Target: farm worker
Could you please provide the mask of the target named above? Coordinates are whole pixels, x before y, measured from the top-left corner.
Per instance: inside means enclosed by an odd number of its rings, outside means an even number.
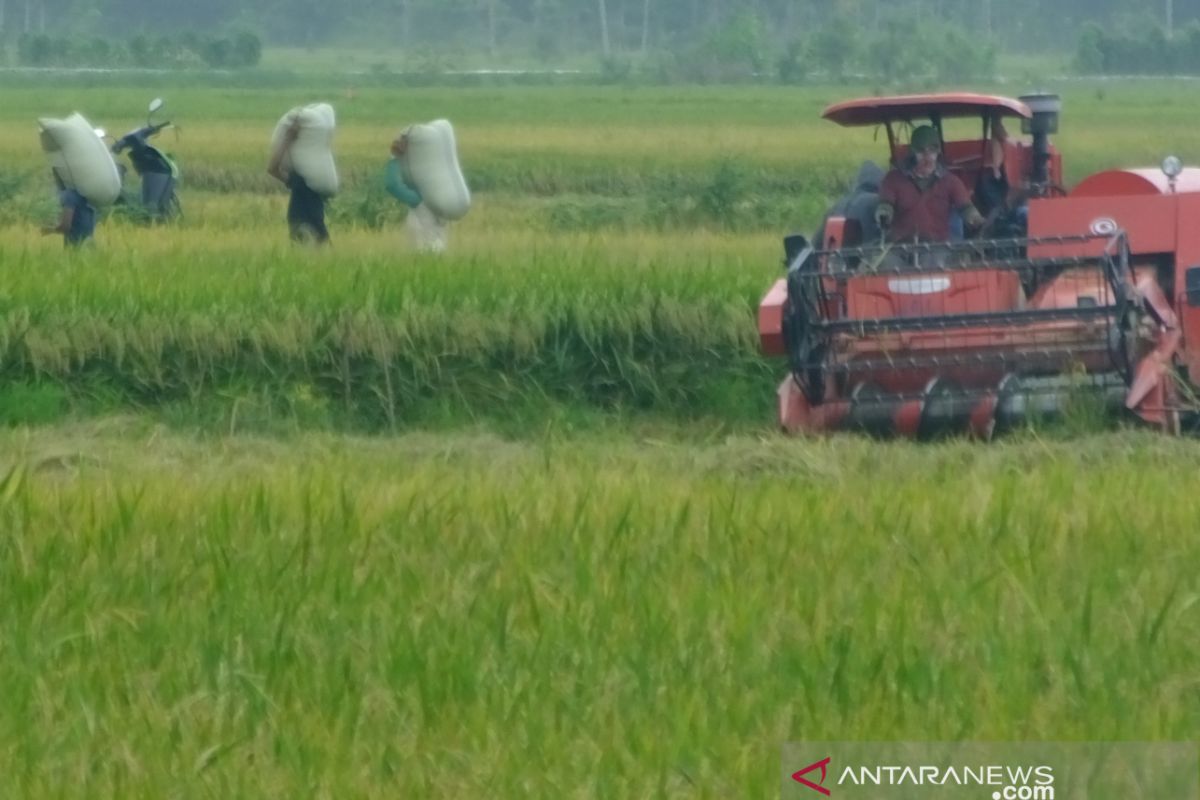
[[[431,252],[443,252],[447,245],[448,222],[440,218],[425,204],[419,191],[404,180],[401,161],[408,149],[408,134],[406,129],[400,133],[392,143],[390,151],[392,156],[387,165],[385,173],[385,187],[390,194],[411,209],[405,222],[410,236],[417,249]]]
[[[818,248],[825,249],[825,225],[830,217],[839,216],[857,222],[860,228],[861,242],[866,243],[878,243],[881,233],[874,220],[873,212],[879,201],[878,194],[881,182],[885,174],[882,168],[873,161],[862,162],[855,180],[853,189],[833,204],[828,210],[814,238],[814,242]]]
[[[1007,210],[1019,199],[1010,186],[1007,174],[1004,168],[1005,160],[1005,146],[1008,140],[1008,135],[1000,117],[995,117],[992,121],[992,134],[988,144],[988,157],[980,174],[975,190],[976,202],[981,213],[988,216],[997,215]]]
[[[1002,168],[1005,161],[1005,154],[1004,147],[1008,140],[1008,135],[1001,118],[997,115],[992,122],[992,135],[989,145],[990,162],[989,171],[995,179],[999,180],[1004,177]]]
[[[313,241],[319,244],[329,244],[330,238],[325,221],[325,200],[323,196],[311,189],[300,174],[295,171],[289,173],[284,171],[282,162],[285,154],[299,134],[300,124],[298,118],[285,132],[283,145],[274,153],[267,172],[284,184],[290,191],[290,197],[287,216],[292,241],[302,242]]]
[[[408,132],[401,132],[392,143],[390,150],[392,156],[387,165],[385,173],[385,187],[390,194],[410,208],[415,208],[422,203],[422,198],[418,190],[405,182],[401,166],[401,160],[408,148]]]
[[[940,162],[941,143],[938,133],[932,126],[925,125],[914,129],[910,142],[910,154],[904,169],[894,168],[885,176],[880,188],[880,202],[875,212],[875,219],[881,228],[887,230],[887,240],[894,242],[918,240],[942,242],[951,241],[952,214],[960,212],[966,226],[973,229],[980,227],[984,220],[972,203],[970,193],[960,179],[945,169]]]
[[[43,227],[43,235],[50,235],[60,233],[64,236],[64,245],[68,247],[79,247],[92,238],[95,230],[97,214],[96,210],[84,196],[75,189],[67,187],[56,171],[52,171],[57,189],[61,212],[57,225]]]

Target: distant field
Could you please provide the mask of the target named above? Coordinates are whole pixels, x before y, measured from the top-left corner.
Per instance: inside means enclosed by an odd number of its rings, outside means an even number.
[[[457,123],[464,165],[474,189],[486,197],[489,213],[473,216],[464,227],[519,224],[545,232],[604,229],[719,228],[773,235],[795,226],[810,229],[829,200],[847,184],[861,160],[882,157],[876,131],[844,130],[819,120],[820,109],[832,101],[873,92],[872,87],[562,87],[388,88],[385,81],[341,76],[247,88],[213,79],[199,86],[163,86],[158,78],[146,89],[130,89],[118,79],[86,78],[48,84],[48,79],[12,78],[0,114],[0,171],[1,221],[30,223],[31,204],[44,196],[43,172],[32,129],[36,117],[84,110],[96,124],[118,133],[137,125],[148,98],[161,93],[181,131],[162,140],[184,165],[187,195],[199,202],[216,193],[228,215],[258,226],[262,197],[280,197],[262,169],[273,123],[292,105],[319,99],[334,102],[341,122],[337,156],[348,181],[335,210],[350,224],[374,225],[389,206],[377,184],[390,140],[406,123],[443,116]],[[1176,100],[1191,90],[1190,82],[1070,83],[1060,87],[1066,99],[1059,143],[1070,180],[1113,165],[1157,165],[1168,152],[1200,164],[1200,150],[1189,106]],[[1020,84],[995,89],[1015,94],[1031,86]]]
[[[54,409],[175,406],[180,400],[219,407],[270,386],[270,406],[310,391],[345,424],[393,428],[467,410],[486,416],[516,396],[553,405],[567,400],[592,410],[767,421],[776,367],[756,355],[752,317],[755,304],[778,270],[780,235],[810,230],[862,161],[882,155],[877,131],[840,129],[819,119],[820,109],[837,99],[871,92],[869,87],[564,87],[386,88],[375,79],[357,87],[344,77],[253,87],[211,77],[193,85],[132,88],[121,78],[79,78],[52,83],[28,76],[11,78],[0,118],[0,252],[4,252],[0,323],[9,330],[2,369],[12,381],[61,398]],[[95,253],[67,261],[54,240],[39,240],[34,227],[55,213],[32,127],[36,116],[82,110],[114,133],[133,127],[149,97],[161,94],[181,130],[162,139],[183,164],[186,219],[179,227],[149,232],[114,219],[102,225]],[[1108,165],[1156,165],[1167,152],[1200,164],[1200,145],[1188,105],[1170,101],[1191,84],[1164,82],[1081,84],[1064,84],[1065,109],[1059,141],[1072,179]],[[438,262],[414,257],[402,239],[403,212],[379,185],[389,142],[401,125],[440,116],[454,120],[477,208],[453,232],[453,255]],[[284,194],[263,172],[268,138],[278,116],[295,103],[329,99],[339,112],[338,157],[346,185],[330,208],[336,248],[314,259],[287,246],[283,220]],[[337,368],[340,318],[380,316],[382,343]],[[405,318],[422,320],[420,338],[409,343],[394,317],[402,307]],[[0,404],[0,415],[26,415],[24,400]],[[477,329],[490,331],[485,345],[461,343]],[[314,312],[298,330],[290,321],[301,307]],[[271,336],[274,330],[291,330],[286,346]],[[98,331],[72,342],[68,331]],[[246,297],[253,297],[253,314],[240,312]]]
[[[83,110],[99,125],[117,133],[136,125],[149,98],[159,93],[168,99],[168,113],[182,128],[177,137],[168,134],[164,142],[181,158],[193,190],[233,193],[269,189],[261,167],[273,122],[293,104],[320,99],[335,103],[340,121],[338,160],[351,179],[346,190],[352,200],[376,177],[395,131],[410,122],[444,115],[457,124],[464,163],[474,186],[512,203],[531,195],[619,196],[630,202],[675,191],[698,192],[721,162],[732,162],[747,179],[746,193],[767,195],[812,219],[863,158],[880,158],[881,146],[870,129],[844,130],[818,119],[821,108],[835,100],[872,93],[872,87],[560,87],[388,88],[385,81],[339,76],[248,89],[209,78],[208,85],[129,88],[117,79],[11,79],[0,114],[0,151],[10,176],[28,177],[38,171],[36,141],[30,130],[36,117]],[[1200,162],[1191,110],[1177,99],[1191,90],[1191,82],[1132,81],[990,87],[1013,95],[1030,88],[1059,89],[1066,99],[1059,143],[1072,179],[1112,165],[1155,165],[1170,151],[1189,162]],[[780,221],[772,218],[761,227],[774,230]]]
[[[406,50],[400,46],[384,47],[268,47],[264,49],[260,69],[265,70],[284,70],[303,75],[318,75],[331,73],[372,74],[430,72],[448,70],[461,71],[512,70],[549,71],[576,71],[599,72],[599,59],[592,54],[561,55],[550,61],[542,60],[529,53],[509,50],[495,57],[475,46],[456,47],[443,45],[436,48],[418,42]]]

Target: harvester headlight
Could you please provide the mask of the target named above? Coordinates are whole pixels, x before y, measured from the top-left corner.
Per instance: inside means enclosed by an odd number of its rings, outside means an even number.
[[[1162,163],[1161,168],[1163,172],[1169,179],[1174,180],[1182,173],[1183,167],[1181,160],[1177,157],[1172,155],[1165,158]]]

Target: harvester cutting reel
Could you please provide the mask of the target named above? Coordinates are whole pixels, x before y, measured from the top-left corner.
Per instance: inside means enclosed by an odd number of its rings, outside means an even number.
[[[955,243],[923,243],[831,250],[801,249],[789,263],[783,329],[793,380],[802,393],[810,427],[845,427],[922,436],[963,428],[985,435],[1033,417],[1060,414],[1078,397],[1095,393],[1109,406],[1122,407],[1168,430],[1177,430],[1179,417],[1173,365],[1180,338],[1175,315],[1152,269],[1136,270],[1125,231],[1104,235],[981,240]]]

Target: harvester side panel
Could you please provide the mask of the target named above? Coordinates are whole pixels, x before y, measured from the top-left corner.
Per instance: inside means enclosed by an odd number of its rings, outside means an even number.
[[[761,352],[766,355],[779,356],[787,354],[782,329],[783,310],[787,299],[787,284],[785,279],[778,279],[759,305],[758,322]]]
[[[1192,384],[1200,384],[1200,292],[1193,291],[1190,300],[1188,291],[1189,277],[1193,287],[1200,286],[1200,200],[1200,193],[1177,194],[1177,242],[1174,255],[1175,271],[1171,301],[1179,321],[1182,335],[1181,360]]]
[[[1031,240],[1091,234],[1104,235],[1123,229],[1127,234],[1131,252],[1134,256],[1175,252],[1177,237],[1177,215],[1178,195],[1152,196],[1076,197],[1032,200],[1029,205],[1028,227]],[[1047,242],[1030,245],[1029,253],[1030,258],[1053,258],[1084,255],[1097,258],[1103,253],[1106,243],[1102,237],[1083,244],[1056,244]]]
[[[1162,177],[1154,178],[1145,170],[1115,170],[1090,177],[1080,184],[1084,196],[1031,201],[1029,219],[1030,236],[1052,236],[1113,225],[1129,231],[1131,250],[1135,256],[1158,255],[1168,258],[1173,270],[1168,286],[1172,293],[1169,300],[1176,312],[1181,335],[1178,359],[1192,383],[1200,382],[1200,292],[1194,292],[1188,301],[1188,272],[1200,265],[1200,170],[1187,170],[1175,184],[1175,193],[1171,193],[1169,181]],[[1031,248],[1032,257],[1053,257],[1078,248],[1048,245]],[[1193,286],[1200,286],[1200,271],[1192,276]],[[1092,242],[1087,249],[1095,253],[1102,245]],[[1130,194],[1134,187],[1147,194]],[[1115,192],[1109,196],[1096,196],[1103,191]]]

